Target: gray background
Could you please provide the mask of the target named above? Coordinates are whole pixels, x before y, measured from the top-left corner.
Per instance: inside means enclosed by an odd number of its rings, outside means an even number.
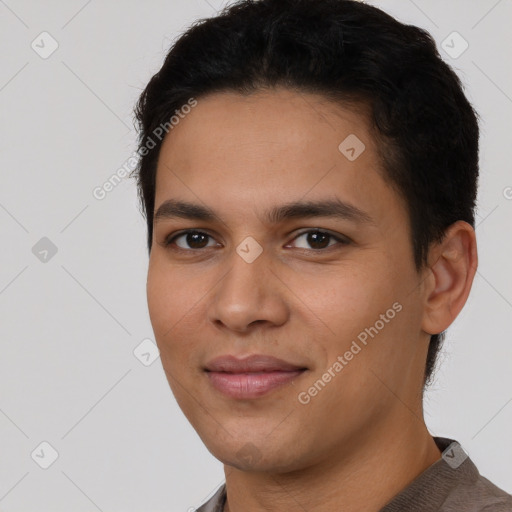
[[[1,238],[0,275],[0,511],[185,511],[201,504],[223,480],[222,465],[209,454],[174,402],[158,358],[141,341],[152,338],[145,297],[146,268],[145,225],[139,213],[134,183],[127,178],[99,201],[92,193],[124,164],[136,148],[131,108],[146,82],[157,71],[172,40],[197,18],[213,15],[224,2],[212,0],[132,1],[6,1],[0,1],[0,156],[1,160],[0,213]],[[510,221],[512,212],[511,140],[512,82],[510,61],[512,0],[446,1],[383,0],[375,3],[401,20],[424,27],[434,35],[444,59],[455,67],[482,118],[481,175],[477,230],[480,264],[472,294],[463,312],[450,329],[438,377],[425,399],[427,424],[433,434],[456,438],[477,464],[482,474],[512,493],[512,371],[512,286]],[[31,46],[34,40],[39,52],[49,52],[52,41],[41,32],[47,31],[58,44],[57,51],[43,59]],[[470,46],[459,56],[463,41],[451,35],[456,30]],[[52,465],[52,450],[41,442],[48,442],[59,455]],[[452,57],[442,47],[442,41],[451,46]],[[51,247],[45,237],[58,249],[53,256]]]

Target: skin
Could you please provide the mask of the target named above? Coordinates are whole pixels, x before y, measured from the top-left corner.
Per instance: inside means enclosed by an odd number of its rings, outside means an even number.
[[[422,405],[423,376],[430,333],[440,333],[452,323],[466,301],[478,263],[474,230],[461,220],[450,227],[442,243],[431,246],[428,265],[419,272],[414,264],[408,217],[402,197],[383,179],[381,163],[364,114],[330,102],[317,95],[278,89],[245,96],[225,91],[198,99],[198,105],[165,137],[157,169],[155,212],[166,200],[180,200],[212,208],[221,220],[208,221],[162,217],[155,221],[147,284],[149,312],[164,370],[178,404],[211,453],[224,464],[229,512],[284,510],[333,511],[343,502],[343,511],[377,511],[441,456],[424,423]],[[239,401],[225,396],[211,386],[203,368],[209,360],[227,353],[241,358],[251,354],[267,354],[309,368],[292,382],[256,399]],[[285,219],[277,224],[267,222],[265,211],[292,201],[322,201],[335,198],[362,209],[374,222],[326,217]],[[397,302],[403,307],[307,404],[299,403],[298,394],[309,389],[351,345],[361,331],[375,324]],[[337,147],[349,134],[355,134],[367,147],[358,158],[350,162]],[[250,235],[264,251],[249,264],[235,250]],[[208,234],[193,245],[183,236],[166,246],[166,238],[188,228]],[[303,232],[325,230],[349,243],[326,237],[317,242]]]

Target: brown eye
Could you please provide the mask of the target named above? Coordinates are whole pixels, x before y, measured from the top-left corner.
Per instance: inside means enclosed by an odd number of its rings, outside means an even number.
[[[301,233],[293,240],[296,241],[302,238],[305,240],[305,245],[297,247],[304,249],[321,250],[336,245],[336,241],[339,245],[345,245],[349,242],[328,232],[317,230],[312,230]]]
[[[197,231],[187,231],[172,237],[166,241],[166,246],[170,245],[175,244],[178,248],[186,250],[192,250],[203,249],[208,247],[208,239],[212,238],[211,236],[203,232]],[[176,242],[181,239],[180,243]]]

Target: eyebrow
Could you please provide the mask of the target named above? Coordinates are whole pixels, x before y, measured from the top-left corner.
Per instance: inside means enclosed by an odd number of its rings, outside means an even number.
[[[337,199],[314,201],[297,201],[274,207],[265,213],[264,217],[267,223],[276,224],[289,219],[324,217],[330,217],[362,223],[375,225],[375,221],[367,213],[353,205]],[[212,209],[205,206],[184,201],[174,200],[166,200],[160,205],[153,218],[154,223],[166,219],[180,218],[193,220],[225,222]]]

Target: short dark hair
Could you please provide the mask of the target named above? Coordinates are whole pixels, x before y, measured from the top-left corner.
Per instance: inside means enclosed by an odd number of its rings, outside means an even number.
[[[442,240],[447,227],[458,220],[464,220],[473,226],[478,176],[478,116],[465,96],[461,82],[452,68],[443,61],[430,34],[421,28],[401,23],[378,8],[353,0],[241,0],[225,8],[217,17],[198,20],[174,42],[161,68],[151,79],[139,98],[135,111],[139,132],[139,162],[135,171],[142,214],[147,218],[148,252],[152,245],[156,169],[162,140],[153,135],[160,125],[169,126],[169,118],[191,99],[217,92],[230,91],[245,95],[282,86],[300,92],[318,93],[345,106],[363,105],[368,109],[370,126],[376,141],[383,168],[383,175],[404,199],[408,209],[415,263],[418,270],[425,266],[430,245]],[[430,384],[445,332],[431,336],[424,377],[425,386]]]

